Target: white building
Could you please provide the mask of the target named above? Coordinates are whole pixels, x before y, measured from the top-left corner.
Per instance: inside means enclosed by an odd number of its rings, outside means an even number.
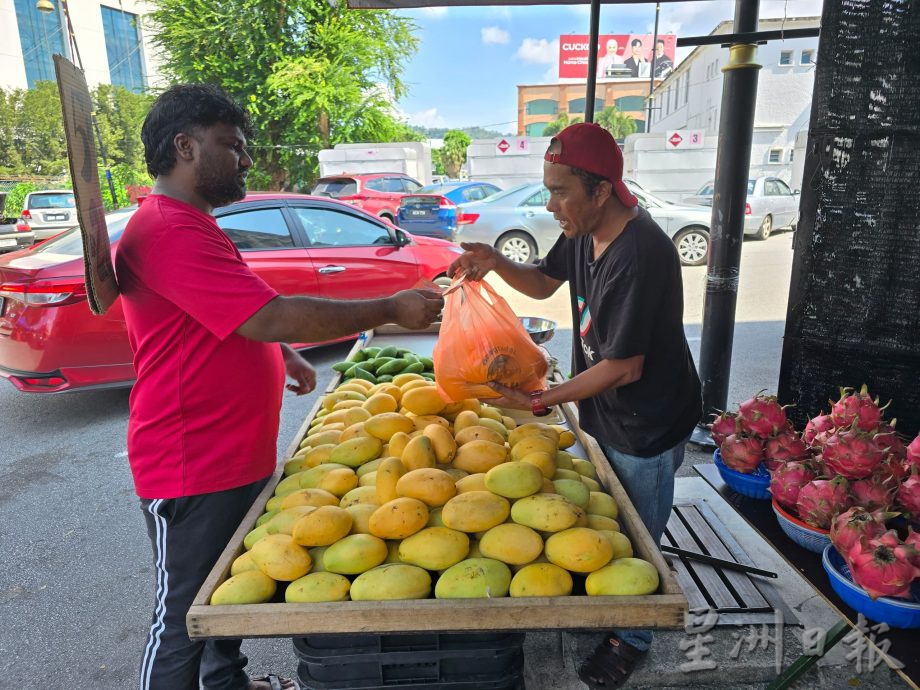
[[[151,41],[152,33],[144,16],[149,10],[142,0],[67,0],[78,48],[89,88],[101,83],[119,85],[138,93],[161,84],[158,61]],[[0,89],[32,88],[37,81],[55,81],[51,54],[61,53],[77,65],[68,40],[66,23],[60,0],[50,0],[50,7],[43,2],[46,11],[41,11],[36,0],[0,0]]]
[[[647,134],[632,135],[627,140],[625,149],[626,173],[648,188],[673,201],[691,194],[714,175],[720,118],[724,74],[721,70],[728,60],[728,49],[717,44],[696,47],[654,91],[652,116]],[[752,176],[771,175],[791,182],[797,135],[808,128],[818,44],[818,37],[769,41],[757,46],[756,61],[760,64],[750,166]],[[695,130],[703,133],[703,148],[672,150],[666,141],[666,133],[674,130]],[[761,19],[758,27],[761,31],[818,27],[821,17]],[[733,21],[723,21],[713,30],[712,35],[732,33]]]

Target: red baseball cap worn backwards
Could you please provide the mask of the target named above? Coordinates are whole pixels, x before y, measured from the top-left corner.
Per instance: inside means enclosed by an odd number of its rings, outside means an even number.
[[[622,179],[623,167],[623,158],[621,150],[609,131],[594,123],[577,123],[567,127],[553,138],[544,159],[554,164],[561,164],[581,169],[599,176],[611,182],[615,194],[624,206],[631,208],[638,204],[638,200],[628,189]]]

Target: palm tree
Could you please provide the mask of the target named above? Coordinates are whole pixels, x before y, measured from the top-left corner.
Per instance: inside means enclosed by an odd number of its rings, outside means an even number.
[[[557,134],[568,126],[582,121],[582,119],[578,117],[569,120],[568,113],[565,111],[561,111],[556,119],[547,124],[543,131],[542,136],[553,136]]]
[[[637,131],[637,125],[635,120],[629,115],[618,110],[613,106],[608,106],[597,117],[596,122],[610,132],[617,141],[622,141],[627,136]]]

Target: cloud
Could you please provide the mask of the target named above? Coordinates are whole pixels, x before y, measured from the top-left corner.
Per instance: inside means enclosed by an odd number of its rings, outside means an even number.
[[[446,16],[448,12],[448,7],[425,7],[419,9],[420,14],[432,19],[440,19]]]
[[[440,128],[446,126],[446,121],[438,112],[438,108],[435,107],[415,113],[407,114],[407,118],[410,124],[430,128]]]
[[[510,7],[500,6],[493,6],[489,8],[488,15],[491,18],[495,18],[500,20],[509,21],[513,18]]]
[[[706,3],[692,2],[662,6],[660,32],[664,33],[675,33],[681,35],[706,35],[722,21],[733,19],[735,3],[730,0],[720,0]],[[791,3],[786,0],[763,0],[760,5],[759,18],[769,18],[821,16],[823,0],[801,0]]]
[[[558,38],[551,41],[545,39],[525,38],[515,54],[515,57],[524,62],[530,64],[543,64],[550,65],[558,61],[559,45]]]
[[[490,26],[481,28],[481,39],[484,44],[508,44],[510,36],[509,32],[496,26]]]

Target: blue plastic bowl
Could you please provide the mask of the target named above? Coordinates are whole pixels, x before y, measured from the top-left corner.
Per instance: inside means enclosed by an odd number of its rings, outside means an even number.
[[[773,509],[782,530],[790,539],[800,546],[815,553],[822,553],[830,541],[828,530],[821,530],[799,520],[784,510],[774,498],[772,502]]]
[[[758,466],[754,473],[747,474],[736,471],[724,464],[719,450],[717,448],[713,454],[714,462],[717,467],[724,482],[737,493],[755,499],[768,500],[772,497],[769,490],[770,476],[763,462]]]
[[[830,543],[823,551],[822,564],[828,575],[832,586],[835,591],[846,604],[869,619],[879,623],[886,623],[893,628],[920,628],[920,586],[915,583],[912,589],[912,600],[887,597],[872,600],[864,590],[853,582],[850,572],[843,558]]]

